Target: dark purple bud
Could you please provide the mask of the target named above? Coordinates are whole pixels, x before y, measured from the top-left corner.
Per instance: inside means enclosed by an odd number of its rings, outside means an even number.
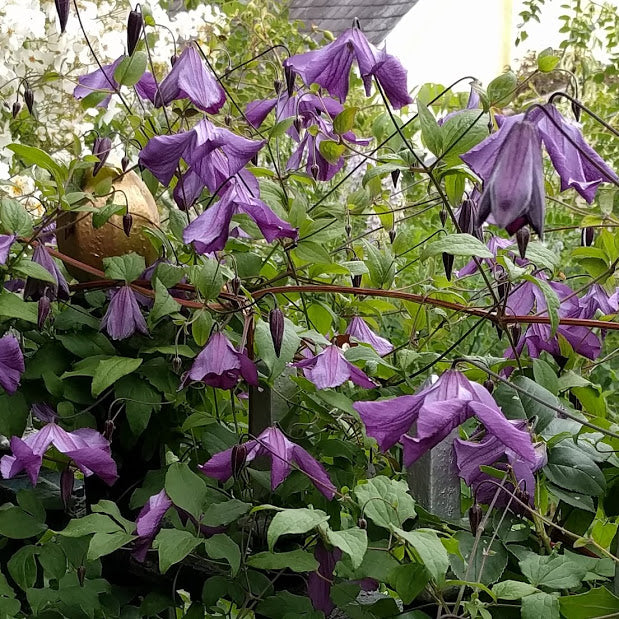
[[[398,169],[391,171],[391,176],[393,187],[396,188],[401,173],[402,172]]]
[[[352,228],[350,224],[346,224],[345,227],[345,232],[347,237],[350,237],[352,230]]]
[[[520,487],[516,487],[514,493],[516,498],[520,500],[522,502],[526,504],[530,504],[530,496],[528,492]]]
[[[302,129],[302,123],[301,119],[297,117],[293,121],[293,125],[296,131],[300,134]]]
[[[123,215],[122,222],[124,232],[127,237],[131,236],[130,235],[131,230],[133,222],[133,218],[131,214],[127,213]]]
[[[247,455],[247,447],[243,444],[234,445],[231,451],[231,468],[233,476],[236,480],[238,478],[244,467],[246,461]]]
[[[111,441],[114,432],[116,428],[115,425],[114,421],[111,419],[107,419],[105,422],[103,436],[109,441]]]
[[[55,0],[55,4],[57,12],[59,18],[60,28],[61,33],[65,33],[66,25],[68,20],[70,4],[70,0]]]
[[[476,212],[475,204],[469,199],[463,201],[458,214],[458,224],[462,233],[473,234],[475,226]]]
[[[499,340],[502,340],[504,331],[503,331],[502,327],[498,324],[495,324],[496,332],[497,330],[497,335]]]
[[[362,517],[358,519],[358,527],[363,530],[367,529],[367,520],[364,518]]]
[[[85,578],[86,572],[86,568],[84,565],[80,565],[77,569],[77,573],[78,581],[81,587],[85,586],[84,585]]]
[[[174,55],[170,57],[170,63],[173,68],[175,64],[178,59],[178,56]]]
[[[110,138],[106,137],[96,137],[93,146],[93,154],[100,160],[95,165],[93,169],[93,176],[97,175],[104,165],[110,153],[112,144]]]
[[[70,498],[73,490],[74,484],[74,469],[68,465],[61,473],[60,480],[61,497],[64,505],[65,509],[69,506],[70,502]]]
[[[288,97],[292,96],[294,90],[295,74],[292,68],[288,66],[285,66],[284,69],[286,85]]]
[[[446,276],[449,281],[451,281],[452,272],[453,268],[454,260],[454,256],[450,254],[443,252],[442,257],[443,264]]]
[[[576,102],[572,101],[571,104],[571,109],[576,121],[579,122],[580,120],[581,113],[581,109],[579,105]]]
[[[319,167],[318,165],[314,163],[311,167],[311,171],[312,177],[316,180],[319,173]]]
[[[232,119],[230,115],[228,114],[226,114],[224,118],[224,122],[226,126],[230,126],[232,121]]]
[[[510,286],[509,281],[505,278],[501,278],[498,282],[497,289],[498,297],[500,301],[504,301],[507,297],[509,290]]]
[[[22,106],[20,102],[17,100],[13,103],[11,111],[13,119],[14,118],[16,118],[20,111]]]
[[[129,166],[130,162],[130,161],[127,155],[125,155],[121,160],[121,167],[123,172],[126,172]]]
[[[127,28],[127,53],[130,57],[135,49],[140,38],[144,24],[142,13],[138,10],[131,10],[128,17]]]
[[[242,283],[240,278],[236,275],[230,282],[230,290],[233,294],[238,295],[241,288]]]
[[[472,505],[468,512],[469,522],[472,535],[476,535],[483,516],[483,511],[479,504],[475,503],[476,504]]]
[[[390,229],[388,233],[391,245],[392,244],[393,244],[395,240],[396,236],[396,232],[394,229]]]
[[[283,84],[281,80],[277,79],[275,79],[273,83],[274,89],[277,94],[279,94],[280,93],[283,86]]]
[[[561,355],[553,355],[553,357],[561,370],[563,370],[568,362],[569,358]]]
[[[175,356],[172,360],[172,367],[174,372],[178,374],[180,371],[182,367],[182,360],[179,356]]]
[[[361,286],[362,280],[362,275],[354,275],[351,277],[352,283],[352,287],[354,288],[358,288]]]
[[[250,162],[253,164],[251,165],[257,166],[258,164],[258,154],[256,153],[250,160]]]
[[[31,115],[33,114],[34,104],[34,94],[32,90],[28,87],[27,87],[24,92],[24,100],[26,104],[28,110]]]
[[[38,326],[39,330],[43,329],[45,323],[50,312],[51,306],[51,302],[48,296],[45,293],[38,301]]]
[[[284,334],[284,315],[280,308],[273,308],[269,314],[269,321],[270,331],[276,356],[279,358]]]
[[[440,212],[439,211],[439,216],[441,223],[442,226],[444,227],[446,223],[448,215],[446,209],[442,208]]]
[[[490,393],[492,393],[494,389],[494,382],[490,379],[489,378],[484,381],[483,385],[486,390]]]
[[[519,250],[519,254],[522,259],[525,259],[526,255],[526,251],[530,238],[530,232],[528,226],[524,226],[516,232],[516,238]]]
[[[581,232],[581,246],[588,247],[592,245],[594,240],[594,235],[595,229],[592,227],[584,227]]]

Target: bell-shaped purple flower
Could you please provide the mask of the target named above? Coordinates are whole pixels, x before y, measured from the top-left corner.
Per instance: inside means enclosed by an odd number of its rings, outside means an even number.
[[[581,311],[582,316],[593,318],[598,308],[603,315],[610,315],[619,312],[619,299],[616,291],[613,295],[609,295],[605,289],[597,283],[592,285],[584,295],[578,301]]]
[[[320,49],[290,57],[284,63],[285,68],[291,69],[300,76],[307,86],[317,83],[342,102],[346,99],[349,88],[349,75],[353,60],[357,61],[359,72],[363,81],[367,96],[369,96],[373,77],[377,80],[392,106],[398,109],[412,102],[407,90],[407,72],[397,59],[372,45],[358,28],[353,28],[342,33],[335,41]]]
[[[374,333],[363,319],[356,315],[351,321],[348,326],[345,333],[349,335],[353,339],[368,344],[373,347],[376,352],[382,356],[386,355],[392,352],[394,347],[388,340]]]
[[[25,370],[24,358],[18,341],[13,335],[7,334],[0,338],[0,385],[7,393],[11,394],[15,393],[20,382],[21,376]]]
[[[159,88],[155,95],[154,102],[157,107],[168,104],[172,101],[187,98],[198,108],[205,112],[213,114],[219,111],[225,102],[225,92],[215,77],[204,65],[196,49],[191,45],[185,48],[174,64],[170,72],[159,85]]]
[[[333,388],[341,385],[348,380],[363,388],[370,389],[376,387],[375,383],[361,370],[347,360],[338,346],[333,344],[325,347],[321,352],[314,356],[292,364],[292,366],[302,368],[306,378],[312,382],[319,389]]]
[[[242,377],[250,385],[258,386],[258,376],[256,366],[244,352],[238,352],[223,332],[215,332],[210,338],[204,349],[199,353],[185,379],[184,384],[189,380],[201,381],[210,386],[225,389],[232,389]]]
[[[101,322],[101,330],[105,329],[111,338],[115,340],[119,340],[127,338],[134,334],[136,330],[146,335],[148,334],[148,329],[144,318],[140,310],[135,294],[129,285],[124,285],[113,293],[106,313]]]
[[[381,450],[389,449],[397,442],[403,443],[405,464],[409,466],[429,450],[448,436],[450,432],[472,416],[476,416],[484,425],[489,433],[497,436],[511,449],[523,458],[533,460],[534,453],[529,434],[516,429],[508,422],[490,394],[483,386],[468,380],[464,374],[450,369],[433,384],[424,388],[417,395],[407,395],[377,402],[356,402],[353,406],[360,414],[368,435],[376,439]],[[416,422],[416,435],[411,437],[407,434]]]
[[[318,569],[308,575],[307,593],[315,610],[322,611],[328,617],[335,607],[335,605],[330,597],[331,588],[333,584],[335,567],[342,555],[342,551],[338,548],[328,550],[320,540],[315,548],[314,555],[319,564]]]
[[[536,125],[525,118],[511,127],[504,139],[500,149],[497,154],[492,172],[484,181],[484,187],[479,204],[477,225],[481,225],[492,212],[493,221],[499,226],[505,228],[512,234],[528,223],[541,237],[543,233],[545,206],[543,167],[541,152],[541,140]]]
[[[45,281],[35,279],[30,277],[26,280],[26,284],[24,290],[24,298],[38,301],[41,297],[46,296],[51,300],[55,300],[58,298],[65,300],[69,299],[69,286],[64,276],[44,245],[39,243],[33,251],[32,260],[45,268],[51,274],[55,281],[55,284]]]
[[[267,456],[271,459],[271,486],[274,491],[286,478],[290,473],[293,465],[307,475],[319,491],[328,499],[332,499],[335,495],[336,490],[323,466],[302,447],[288,440],[284,434],[277,428],[271,427],[266,429],[255,439],[249,440],[244,444],[247,452],[246,463],[251,463],[256,457]],[[232,477],[232,448],[216,454],[204,464],[199,467],[204,474],[223,482]]]
[[[49,423],[38,431],[23,438],[12,436],[10,443],[13,455],[5,455],[0,460],[0,472],[5,479],[10,479],[25,469],[33,485],[37,483],[43,456],[49,447],[53,445],[58,451],[69,457],[82,472],[87,476],[95,474],[110,486],[118,478],[116,464],[110,454],[110,446],[108,441],[95,430],[88,428],[81,428],[72,432],[68,432],[54,423]]]
[[[160,492],[150,497],[141,510],[136,520],[136,533],[138,537],[131,555],[139,562],[144,562],[147,552],[160,529],[165,514],[172,505],[172,501],[169,498],[165,490],[161,490]]]
[[[16,235],[12,234],[13,235],[0,235],[0,264],[6,264],[9,255],[10,249],[12,245],[16,239]]]

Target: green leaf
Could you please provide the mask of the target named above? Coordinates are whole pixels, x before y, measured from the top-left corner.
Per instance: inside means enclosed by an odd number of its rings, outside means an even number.
[[[305,595],[301,596],[293,594],[285,590],[281,590],[275,595],[268,597],[260,602],[256,609],[260,615],[272,619],[289,619],[293,618],[316,619],[311,614],[315,612],[309,598]]]
[[[332,140],[321,140],[319,143],[319,150],[321,155],[332,165],[337,163],[345,151],[346,149],[345,145]]]
[[[478,581],[486,585],[490,585],[499,579],[507,564],[508,556],[504,546],[497,538],[481,537],[474,556],[471,557],[475,541],[474,536],[467,531],[458,531],[454,536],[458,543],[459,555],[453,554],[449,555],[451,567],[459,579],[473,582]]]
[[[563,441],[551,449],[548,459],[548,463],[544,470],[549,480],[562,488],[581,494],[599,496],[604,492],[606,485],[604,475],[592,458],[571,442]]]
[[[291,551],[278,553],[270,552],[261,552],[247,558],[247,564],[255,568],[270,570],[289,569],[296,572],[308,572],[315,571],[318,567],[318,562],[311,553],[300,549]]]
[[[198,346],[204,346],[208,341],[211,331],[213,320],[211,314],[206,309],[197,311],[193,316],[191,327],[194,340]]]
[[[125,532],[132,533],[135,531],[135,522],[134,522],[123,517],[116,503],[109,500],[102,499],[97,503],[91,506],[92,512],[106,514],[110,516],[124,528]]]
[[[521,619],[560,619],[559,602],[557,596],[542,592],[538,592],[523,598],[521,609]]]
[[[114,79],[119,85],[132,86],[138,82],[145,72],[147,65],[147,57],[145,53],[141,51],[136,51],[130,56],[123,59],[116,68],[114,75]]]
[[[506,580],[500,582],[493,586],[492,591],[496,598],[510,600],[518,600],[539,590],[535,587],[525,582],[510,580]]]
[[[117,399],[124,400],[127,419],[131,431],[135,436],[139,436],[147,427],[153,412],[160,410],[161,394],[157,391],[141,378],[135,375],[129,375],[119,380],[115,386],[115,395]]]
[[[119,256],[108,257],[103,259],[104,267],[106,276],[110,279],[117,280],[123,280],[128,283],[135,281],[145,269],[145,261],[143,257],[133,252]]]
[[[269,326],[266,321],[258,320],[255,325],[254,340],[258,357],[265,363],[269,371],[269,376],[277,377],[281,375],[288,363],[292,361],[301,341],[295,330],[294,323],[287,318],[284,318],[284,330],[279,358],[275,352]]]
[[[232,540],[228,535],[222,534],[217,534],[204,541],[206,553],[213,559],[224,559],[230,564],[232,576],[236,576],[240,567],[241,559],[241,552],[237,543]]]
[[[66,349],[76,356],[85,359],[92,356],[107,355],[114,355],[116,351],[114,347],[107,338],[106,336],[99,332],[94,332],[90,330],[84,330],[80,332],[72,332],[64,334],[57,334],[56,337]]]
[[[135,539],[135,536],[122,531],[118,531],[113,533],[102,533],[98,532],[94,534],[90,541],[87,557],[88,561],[93,561],[103,556],[110,554]]]
[[[37,553],[37,547],[30,545],[18,549],[9,560],[7,564],[8,571],[11,577],[19,587],[23,590],[33,587],[36,581],[37,573],[37,566],[35,556]]]
[[[488,136],[488,115],[483,113],[479,110],[462,110],[445,121],[441,128],[443,144],[443,152],[448,152],[448,156],[452,156],[462,154],[470,150]]]
[[[269,139],[272,139],[283,136],[287,130],[291,127],[295,119],[294,117],[289,117],[279,121],[274,125],[269,133]]]
[[[582,494],[578,494],[572,491],[564,490],[550,483],[548,485],[548,490],[553,496],[569,505],[585,511],[588,511],[595,514],[596,510],[592,497]]]
[[[551,327],[551,337],[555,337],[559,322],[559,313],[560,301],[557,294],[547,281],[538,278],[531,275],[525,274],[524,279],[536,285],[541,291],[545,299]]]
[[[56,532],[62,537],[78,538],[95,533],[113,533],[122,531],[121,526],[115,522],[107,515],[100,513],[93,513],[78,519],[71,519],[64,530]]]
[[[155,538],[154,546],[158,548],[159,565],[159,569],[162,574],[166,573],[171,566],[181,561],[199,545],[203,540],[189,532],[175,529],[162,529]]]
[[[125,357],[115,357],[103,360],[99,362],[94,372],[91,390],[93,397],[100,395],[106,389],[112,385],[122,377],[135,371],[142,364],[142,359],[129,358]]]
[[[372,244],[364,241],[365,263],[369,271],[371,283],[378,288],[382,288],[387,289],[391,287],[395,276],[395,259],[390,248],[385,247],[382,251]]]
[[[196,287],[205,300],[209,300],[217,298],[221,291],[224,281],[224,277],[221,265],[215,259],[203,259],[206,261],[203,264],[194,266],[190,268],[189,275],[190,280]]]
[[[300,241],[293,251],[295,256],[300,260],[311,263],[328,264],[332,262],[330,255],[324,247],[318,243],[311,241]]]
[[[28,236],[32,234],[33,229],[32,218],[23,205],[18,201],[7,196],[0,199],[0,225],[3,231],[9,234],[15,234],[23,236]]]
[[[426,105],[417,100],[417,105],[422,137],[424,143],[429,150],[437,157],[442,153],[443,147],[443,141],[441,129],[436,120]]]
[[[279,512],[274,516],[270,524],[267,534],[267,541],[269,549],[272,551],[277,541],[281,535],[296,534],[303,534],[328,521],[329,517],[324,511],[305,508],[297,509],[286,509]]]
[[[527,248],[526,255],[527,259],[539,268],[547,268],[551,271],[554,272],[558,266],[561,258],[560,252],[553,252],[540,242],[534,241],[536,242],[530,242]],[[508,250],[511,248],[505,248]]]
[[[545,72],[550,72],[554,70],[560,60],[559,56],[555,55],[554,50],[550,47],[544,50],[538,55],[537,60],[537,66],[540,71]]]
[[[416,516],[415,502],[408,492],[408,486],[404,480],[396,481],[384,476],[377,476],[357,485],[354,491],[357,501],[364,515],[369,518],[377,525],[387,529],[394,527],[401,527],[405,521]]]
[[[0,534],[11,539],[25,539],[36,536],[47,529],[46,524],[25,511],[19,507],[11,506],[0,510]]]
[[[95,229],[102,227],[112,216],[126,213],[126,204],[116,204],[111,202],[96,210],[92,217],[92,224]]]
[[[446,572],[449,567],[449,557],[447,551],[438,537],[435,531],[428,529],[418,529],[408,532],[396,527],[392,527],[393,532],[401,539],[413,547],[433,580],[439,584],[444,582]]]
[[[232,499],[219,503],[213,503],[206,508],[201,519],[201,523],[207,526],[216,527],[229,524],[247,513],[252,507],[250,503],[243,502],[236,499]]]
[[[178,462],[171,464],[166,474],[165,483],[165,489],[169,497],[176,506],[186,511],[199,520],[202,514],[207,494],[207,490],[205,480],[192,471],[186,463]]]
[[[67,557],[58,543],[49,542],[40,547],[38,554],[38,560],[45,574],[48,578],[52,578],[58,580],[65,575],[67,567]]]
[[[581,582],[587,571],[587,567],[586,563],[580,563],[565,556],[542,556],[530,552],[527,557],[519,562],[523,575],[527,578],[532,585],[544,587],[557,590],[573,588],[581,586]]]
[[[507,71],[490,82],[487,89],[487,93],[489,100],[490,106],[502,107],[507,106],[514,97],[516,93],[517,83],[517,76],[511,71]]]
[[[606,587],[598,587],[581,594],[569,596],[563,596],[559,598],[559,602],[561,613],[566,619],[588,619],[595,617],[610,616],[619,613],[619,598],[611,593]]]
[[[557,408],[562,408],[558,398],[545,388],[529,378],[522,376],[518,376],[511,381],[524,391],[517,391],[508,387],[500,392],[506,397],[496,398],[507,416],[512,419],[525,417],[529,419],[535,417],[537,420],[535,426],[536,433],[544,430],[552,420],[556,418],[557,413],[547,405]],[[512,414],[518,407],[523,414]],[[529,396],[533,396],[545,403],[542,403]]]
[[[558,395],[559,389],[559,381],[557,376],[552,367],[548,363],[541,359],[533,359],[532,362],[535,381],[549,391],[554,395]]]
[[[36,324],[38,320],[38,304],[35,302],[26,302],[20,297],[13,293],[5,291],[0,293],[0,317],[19,319],[27,321]]]
[[[422,259],[428,257],[438,255],[444,253],[460,256],[475,256],[481,258],[492,258],[493,254],[480,240],[467,233],[447,235],[432,243],[427,246],[422,253]]]
[[[350,558],[353,569],[357,569],[361,564],[368,547],[367,531],[357,527],[340,531],[327,530],[327,540],[334,546],[346,553]]]
[[[425,588],[429,579],[429,573],[423,565],[416,563],[409,563],[407,564],[399,565],[388,574],[387,579],[388,584],[395,589],[404,604],[408,606]]]
[[[50,172],[55,179],[59,192],[63,193],[63,184],[67,176],[67,170],[58,164],[44,151],[35,147],[16,143],[8,144],[7,148],[12,151],[28,165],[36,165]]]
[[[334,132],[338,135],[342,135],[352,130],[354,125],[355,116],[358,111],[359,107],[347,107],[334,118],[333,125]]]
[[[155,278],[154,282],[155,298],[153,306],[149,313],[148,320],[151,326],[155,324],[158,320],[165,316],[177,313],[180,309],[180,305],[170,294],[166,288],[159,279]]]
[[[25,277],[29,277],[35,279],[50,283],[55,285],[57,282],[54,276],[43,266],[23,256],[18,262],[12,265],[12,270]]]

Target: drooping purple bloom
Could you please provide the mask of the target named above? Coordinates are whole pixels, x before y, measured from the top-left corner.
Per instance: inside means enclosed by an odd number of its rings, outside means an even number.
[[[481,471],[480,466],[489,466],[507,471],[507,464],[511,467],[514,476],[518,482],[518,488],[529,500],[532,506],[535,493],[535,480],[534,473],[543,467],[547,461],[545,446],[542,444],[535,447],[535,456],[533,460],[524,460],[504,444],[498,436],[488,434],[481,441],[469,441],[458,438],[454,441],[454,448],[459,476],[473,489],[476,502],[487,504],[491,503],[500,486],[500,481]],[[513,484],[508,482],[503,485],[503,491],[498,495],[496,506],[506,506],[510,501],[510,496],[514,489]],[[527,422],[523,420],[515,420],[508,422],[521,431],[527,432]]]
[[[57,415],[54,409],[49,405],[45,403],[36,403],[31,406],[31,411],[34,417],[45,423],[54,423],[57,419]]]
[[[0,264],[6,264],[9,255],[10,249],[16,238],[16,235],[0,235]]]
[[[18,341],[13,335],[7,334],[0,338],[0,385],[8,394],[14,394],[19,386],[21,376],[25,370],[24,358]]]
[[[309,87],[312,83],[317,83],[342,102],[346,99],[349,88],[349,74],[354,59],[357,63],[367,96],[370,94],[373,76],[377,80],[392,106],[398,109],[412,102],[407,90],[407,72],[397,59],[372,45],[358,28],[353,28],[342,33],[335,41],[320,49],[290,57],[284,63],[284,67],[294,70]]]
[[[140,310],[135,294],[129,285],[124,285],[114,292],[109,304],[107,311],[101,322],[101,329],[105,329],[111,338],[115,340],[120,340],[129,337],[134,334],[136,330],[146,335],[148,334],[148,329],[144,318]]]
[[[65,300],[69,298],[69,286],[64,276],[44,245],[39,243],[33,251],[32,260],[45,268],[51,274],[55,281],[55,284],[45,281],[39,280],[32,278],[27,278],[24,290],[24,298],[38,301],[41,297],[46,296],[51,300],[59,298]]]
[[[484,187],[479,204],[477,225],[481,225],[491,213],[495,223],[512,234],[528,223],[542,237],[545,213],[545,203],[543,167],[541,152],[541,140],[536,125],[525,118],[519,122],[514,123],[505,137],[495,159],[493,170],[484,181]]]
[[[349,380],[360,387],[368,389],[376,387],[375,383],[361,370],[347,360],[338,346],[332,344],[325,347],[321,352],[314,356],[292,364],[292,366],[302,368],[306,378],[312,382],[319,389],[334,388]]]
[[[338,548],[328,550],[320,540],[315,547],[314,556],[319,564],[318,569],[314,572],[310,573],[308,577],[307,592],[313,606],[316,610],[324,612],[327,617],[334,610],[335,606],[330,597],[330,593],[334,577],[335,566],[342,556],[342,551]]]
[[[308,476],[316,488],[328,499],[332,499],[335,495],[336,490],[323,466],[302,447],[288,440],[280,430],[274,427],[266,428],[256,439],[249,440],[244,444],[246,451],[246,464],[261,456],[268,456],[271,460],[271,486],[274,491],[290,474],[293,464]],[[216,454],[204,464],[199,467],[204,474],[223,482],[229,479],[233,475],[232,464],[232,457],[233,447]]]
[[[160,529],[165,514],[172,505],[172,501],[169,498],[164,488],[158,493],[150,497],[141,510],[136,520],[136,533],[138,537],[131,555],[139,562],[144,562],[147,552]]]
[[[596,283],[591,286],[586,293],[580,298],[578,302],[582,312],[583,317],[594,317],[598,308],[604,316],[619,312],[619,300],[616,291],[613,295],[609,295],[603,287]]]
[[[392,352],[394,347],[388,340],[378,335],[371,330],[367,324],[361,317],[355,316],[349,324],[346,330],[346,334],[359,341],[371,345],[378,354],[382,356],[386,355]]]
[[[242,377],[250,385],[258,386],[257,368],[244,352],[238,352],[223,332],[215,332],[210,338],[204,349],[199,353],[185,379],[184,384],[190,380],[201,381],[210,386],[225,389],[232,389]]]
[[[49,423],[38,431],[23,438],[12,436],[10,443],[13,455],[5,455],[0,460],[0,471],[5,479],[10,479],[25,469],[33,485],[36,485],[44,454],[51,445],[71,459],[80,470],[87,476],[95,474],[110,486],[118,478],[115,460],[111,459],[109,442],[95,430],[88,428],[81,428],[72,432],[68,432],[54,423]]]
[[[409,466],[430,449],[447,437],[449,433],[473,415],[483,423],[489,433],[498,436],[504,444],[524,458],[532,461],[534,453],[529,434],[521,431],[508,422],[490,394],[483,386],[468,380],[464,374],[449,369],[435,383],[421,390],[418,394],[401,396],[391,399],[373,402],[356,402],[353,406],[360,414],[368,435],[376,439],[381,450],[387,450],[397,442],[403,443],[405,464]],[[406,434],[416,422],[416,436]]]

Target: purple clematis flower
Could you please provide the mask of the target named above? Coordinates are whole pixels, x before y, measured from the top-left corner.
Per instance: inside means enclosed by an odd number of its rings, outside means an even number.
[[[604,316],[619,312],[619,299],[616,291],[613,295],[609,295],[603,287],[596,283],[591,286],[585,295],[580,298],[578,302],[584,317],[594,317],[598,308]]]
[[[72,432],[67,432],[55,423],[49,423],[38,431],[23,438],[12,436],[10,443],[13,455],[5,455],[0,460],[0,472],[5,479],[10,479],[25,469],[33,485],[36,485],[43,457],[48,448],[52,445],[60,452],[69,457],[86,476],[95,474],[110,486],[118,478],[116,464],[110,454],[110,446],[108,441],[95,430],[88,428],[81,428]]]
[[[136,330],[148,336],[148,329],[144,318],[140,310],[135,294],[129,285],[124,285],[114,292],[110,302],[106,313],[101,322],[101,329],[105,329],[111,338],[115,340],[120,340],[129,337],[134,334]]]
[[[165,514],[173,504],[164,489],[158,493],[150,497],[141,510],[136,520],[136,533],[138,537],[131,555],[139,562],[144,562],[147,553],[153,541],[160,529]]]
[[[529,434],[519,430],[508,422],[490,394],[483,386],[468,380],[464,374],[451,370],[446,372],[432,385],[424,388],[418,393],[375,402],[356,402],[353,406],[360,414],[368,435],[376,439],[381,450],[387,450],[397,442],[403,443],[405,464],[409,466],[448,436],[450,432],[472,416],[476,416],[490,434],[498,436],[504,444],[526,460],[533,460],[534,453]],[[416,422],[416,433],[414,437],[406,434]]]
[[[156,107],[166,105],[175,100],[188,98],[196,107],[205,112],[213,114],[219,111],[225,102],[225,92],[215,77],[204,65],[196,49],[191,45],[183,50],[170,72],[159,85],[159,88],[154,97]]]
[[[16,238],[16,235],[0,235],[0,264],[6,264],[9,255],[10,249]]]
[[[519,490],[524,492],[532,506],[535,489],[535,480],[534,473],[545,466],[547,459],[545,445],[541,444],[535,446],[535,456],[533,461],[524,460],[504,445],[498,436],[486,435],[481,441],[468,441],[457,438],[454,442],[454,448],[459,476],[473,489],[476,501],[485,504],[491,503],[499,487],[500,482],[480,470],[480,466],[490,466],[506,471],[508,464],[511,468],[518,483]],[[499,496],[495,505],[506,506],[514,489],[513,483],[506,483],[503,487],[503,491]],[[523,420],[515,420],[508,422],[521,431],[527,431],[527,422]]]
[[[111,99],[112,94],[117,93],[121,85],[114,79],[114,74],[118,66],[126,56],[122,55],[112,63],[107,65],[103,65],[98,69],[91,73],[78,77],[78,84],[73,91],[73,95],[76,99],[80,100],[95,92],[110,93],[99,102],[96,106],[107,108]],[[152,74],[146,71],[135,85],[136,92],[143,99],[153,101],[156,90],[156,84]]]
[[[386,355],[392,352],[394,347],[388,340],[379,336],[371,330],[365,321],[360,317],[354,316],[347,328],[345,333],[354,339],[372,346],[377,353],[382,356]]]
[[[308,575],[307,593],[315,610],[324,612],[327,617],[334,610],[335,606],[330,597],[330,593],[334,577],[335,566],[342,556],[342,551],[338,548],[329,551],[320,540],[315,548],[314,555],[319,564],[318,569]]]
[[[48,252],[47,248],[42,243],[35,247],[32,257],[32,261],[37,263],[45,268],[52,276],[56,283],[54,284],[44,281],[31,278],[27,278],[24,290],[24,298],[38,301],[41,297],[45,296],[52,300],[59,298],[65,300],[69,298],[69,286],[64,276]]]
[[[251,385],[258,386],[257,368],[244,352],[238,352],[223,332],[216,332],[210,338],[206,346],[197,356],[183,383],[183,387],[189,380],[201,381],[210,386],[225,389],[232,389],[242,377]]]
[[[21,376],[25,370],[24,358],[18,341],[13,335],[7,334],[0,338],[0,385],[8,394],[14,394],[19,386]]]
[[[327,346],[318,354],[290,365],[301,368],[306,378],[315,384],[318,389],[334,388],[349,380],[361,387],[369,389],[376,387],[375,383],[361,370],[347,360],[338,346],[332,344]]]
[[[243,444],[246,451],[246,458],[244,462],[248,463],[261,456],[268,456],[271,460],[271,486],[274,491],[290,473],[292,463],[309,477],[313,484],[326,498],[331,499],[335,496],[336,489],[322,465],[300,446],[288,440],[284,434],[277,428],[271,427],[266,429],[255,439],[250,440]],[[199,467],[204,474],[223,482],[233,476],[233,465],[232,461],[233,447],[216,454],[204,464]]]
[[[290,69],[300,76],[307,86],[317,83],[342,102],[346,99],[349,88],[349,74],[354,59],[357,63],[367,96],[370,94],[373,76],[377,80],[392,106],[398,109],[412,102],[407,90],[407,72],[397,59],[372,45],[358,28],[353,28],[344,32],[333,42],[320,49],[290,57],[284,63],[285,68]]]

